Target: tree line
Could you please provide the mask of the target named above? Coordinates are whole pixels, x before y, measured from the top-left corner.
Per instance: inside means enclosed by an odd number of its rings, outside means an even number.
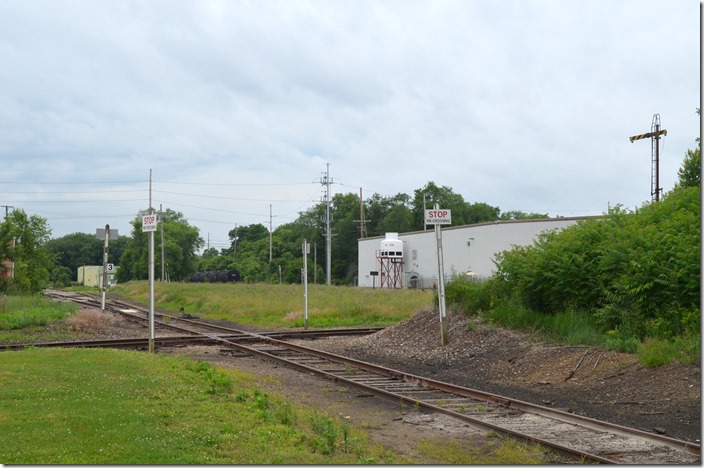
[[[234,227],[228,233],[231,247],[220,249],[210,248],[202,252],[204,241],[197,227],[191,225],[182,213],[169,209],[161,213],[155,237],[155,276],[158,280],[185,281],[196,271],[229,269],[237,269],[245,282],[300,283],[303,264],[301,245],[306,238],[313,250],[309,259],[309,282],[325,283],[326,204],[318,203],[298,216],[297,220],[277,227],[272,233],[262,224]],[[458,225],[500,220],[547,217],[547,214],[516,211],[501,212],[498,207],[479,202],[468,203],[450,187],[437,185],[431,181],[410,196],[402,193],[392,196],[373,195],[361,203],[358,194],[335,194],[331,199],[330,209],[331,245],[331,277],[334,284],[355,284],[357,269],[357,242],[359,238],[382,235],[386,232],[407,232],[423,229],[423,209],[438,204],[453,211],[453,223]],[[22,209],[14,209],[0,225],[0,257],[9,260],[0,267],[5,273],[0,280],[0,291],[11,289],[20,292],[37,292],[47,285],[66,286],[77,280],[77,268],[86,265],[103,265],[103,242],[90,233],[73,233],[54,239],[50,238],[51,231],[45,219],[35,215],[30,217]],[[109,261],[118,266],[117,282],[148,279],[148,235],[142,231],[142,216],[148,213],[144,210],[135,215],[129,235],[111,239],[109,246]],[[14,265],[14,281],[9,280],[10,262]]]
[[[325,283],[326,205],[318,203],[298,216],[295,221],[279,226],[272,233],[262,224],[234,227],[228,233],[231,247],[218,250],[213,247],[202,252],[204,241],[197,227],[190,225],[182,213],[169,209],[162,211],[155,238],[155,275],[158,280],[187,281],[195,271],[237,269],[245,282],[300,283],[303,260],[301,251],[304,238],[312,245],[312,254],[309,258],[309,282]],[[358,238],[379,236],[387,232],[409,232],[423,229],[424,209],[436,205],[452,210],[453,224],[462,225],[501,220],[547,218],[548,214],[517,211],[501,212],[499,207],[480,202],[469,203],[450,187],[438,185],[431,181],[410,196],[402,193],[391,196],[373,195],[361,203],[358,195],[353,193],[337,194],[331,198],[331,276],[333,284],[344,285],[356,284]],[[45,219],[35,215],[29,216],[20,209],[15,209],[0,223],[0,259],[7,259],[0,263],[0,291],[36,292],[48,285],[65,286],[76,280],[78,266],[102,264],[103,242],[90,233],[74,233],[51,240],[50,230]],[[148,279],[148,236],[141,229],[143,210],[134,218],[130,235],[111,240],[109,248],[110,261],[118,266],[117,281]],[[679,185],[698,185],[701,165],[699,143],[697,139],[697,149],[688,150],[679,173]],[[14,266],[14,280],[9,279],[10,264]]]

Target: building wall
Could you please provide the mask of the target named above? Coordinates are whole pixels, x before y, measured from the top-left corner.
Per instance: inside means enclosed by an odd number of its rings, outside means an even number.
[[[103,266],[80,266],[77,271],[77,283],[87,286],[102,288],[103,278]],[[117,267],[115,267],[115,272],[109,272],[107,276],[107,286],[109,287],[116,284],[116,275]]]
[[[444,255],[444,266],[446,281],[454,274],[463,274],[470,273],[478,278],[490,277],[496,269],[493,260],[496,254],[502,251],[509,250],[515,245],[525,246],[531,245],[540,233],[547,230],[561,229],[574,224],[586,217],[574,217],[572,218],[555,218],[528,220],[502,221],[463,226],[442,228],[442,243]],[[434,230],[431,226],[428,230],[399,234],[398,238],[403,241],[403,287],[409,287],[411,277],[416,277],[415,283],[419,288],[434,287],[437,283],[438,272],[437,249]],[[380,271],[378,256],[383,236],[368,238],[358,240],[358,286],[363,287],[380,287],[380,278],[370,275],[370,271]]]

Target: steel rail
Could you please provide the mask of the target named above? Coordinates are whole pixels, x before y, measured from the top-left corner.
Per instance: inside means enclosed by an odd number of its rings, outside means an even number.
[[[70,348],[74,347],[85,348],[142,348],[148,346],[149,338],[110,339],[55,342],[16,343],[0,345],[0,351],[14,351],[32,348],[50,348],[65,347]],[[193,344],[197,343],[206,344],[216,344],[218,341],[204,335],[176,336],[156,337],[155,341],[157,345],[165,347],[186,344]],[[230,335],[220,335],[219,338],[240,340],[247,337],[234,336]]]
[[[223,345],[284,364],[381,395],[452,416],[478,426],[542,444],[562,453],[602,463],[699,463],[700,445],[545,407],[490,393],[458,386],[314,349],[258,335],[267,344],[241,344],[212,336]],[[542,424],[547,427],[550,437],[541,436],[530,428]],[[610,447],[596,454],[588,443],[606,445]],[[469,415],[461,410],[478,404],[486,405]],[[570,434],[569,440],[558,440],[560,431]],[[355,375],[359,369],[367,373]]]
[[[175,315],[160,313],[155,313],[156,326],[178,332],[193,335],[203,333],[197,329],[205,329],[209,332],[215,331],[227,334],[240,334],[244,336],[248,332],[234,328],[205,322],[191,318],[179,317]],[[322,337],[360,335],[372,334],[386,327],[364,327],[327,329],[289,330],[269,331],[259,332],[263,335],[282,339],[287,338],[301,339]],[[147,321],[149,312],[146,308],[115,299],[107,298],[105,306],[108,311],[119,314],[127,319],[141,323]],[[101,307],[102,303],[98,298],[90,294],[49,290],[44,293],[50,297],[76,302],[89,306]],[[183,323],[188,327],[180,327],[171,322]]]
[[[693,443],[589,418],[490,393],[458,386],[283,341],[261,333],[239,331],[242,335],[252,337],[244,343],[240,336],[224,337],[211,333],[200,334],[229,348],[278,362],[387,397],[404,401],[413,405],[453,416],[471,424],[540,443],[561,453],[601,463],[678,464],[700,463],[700,446]],[[468,414],[466,408],[475,408]]]

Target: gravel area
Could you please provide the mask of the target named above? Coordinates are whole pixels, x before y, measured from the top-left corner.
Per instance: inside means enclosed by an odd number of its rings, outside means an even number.
[[[308,346],[401,370],[425,377],[508,396],[533,403],[565,409],[590,417],[698,443],[701,437],[701,364],[684,365],[676,363],[653,369],[642,367],[636,356],[586,347],[555,346],[539,342],[531,336],[485,325],[469,320],[462,314],[449,314],[447,318],[448,344],[441,346],[439,317],[436,312],[423,311],[405,322],[371,335],[359,337],[330,338],[307,342]]]

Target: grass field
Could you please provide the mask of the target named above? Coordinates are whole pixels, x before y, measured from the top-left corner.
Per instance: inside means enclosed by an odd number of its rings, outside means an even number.
[[[229,369],[217,369],[201,361],[128,351],[96,349],[32,349],[0,354],[0,434],[0,463],[7,464],[275,464],[386,463],[395,461],[391,454],[366,442],[366,435],[351,428],[344,420],[293,406],[281,398],[257,390],[250,375]]]
[[[304,286],[296,285],[194,283],[171,283],[155,282],[155,307],[176,311],[182,308],[187,312],[197,314],[204,318],[230,320],[237,323],[265,327],[304,327]],[[397,290],[360,288],[320,285],[310,285],[308,291],[308,309],[307,326],[315,328],[357,326],[385,326],[392,325],[409,318],[422,309],[433,307],[434,295],[432,291],[401,289]],[[129,298],[147,305],[149,301],[149,285],[147,281],[132,281],[112,287],[108,294]]]
[[[398,455],[371,442],[365,431],[351,424],[345,415],[332,416],[324,412],[295,406],[279,396],[259,391],[252,375],[186,358],[110,349],[36,349],[0,353],[0,464],[99,464],[103,465],[126,464],[297,464],[314,465],[326,464],[502,464],[506,463],[533,464],[545,461],[543,448],[502,438],[489,438],[483,443],[464,446],[455,441],[439,442],[421,441],[417,451],[425,456],[422,460]]]
[[[343,415],[335,415],[294,405],[278,395],[262,392],[250,374],[178,357],[119,350],[30,348],[0,354],[0,464],[341,464],[400,463],[465,464],[542,463],[544,448],[491,437],[482,444],[459,445],[455,442],[440,443],[422,440],[417,448],[423,459],[401,456],[371,443],[365,428],[355,426]],[[294,288],[239,288],[240,298],[233,302],[225,285],[208,285],[213,288],[196,288],[198,300],[210,310],[207,315],[269,326],[292,325],[287,305],[295,303]],[[354,299],[354,290],[332,287],[319,294],[318,322],[336,325],[334,310],[347,310],[349,315],[361,315],[353,323],[364,323],[374,316],[379,324],[395,323],[409,316],[432,301],[432,294],[388,294],[394,291],[374,292]],[[40,297],[0,296],[0,334],[7,340],[31,341],[34,332],[59,320],[70,321],[78,316],[75,305],[50,301]],[[160,307],[178,308],[190,305],[191,301],[161,301]],[[179,288],[156,289],[160,296],[184,294]],[[264,304],[269,303],[282,310],[267,314]],[[139,284],[129,283],[130,292],[140,295]],[[261,299],[240,297],[245,293],[256,293]],[[234,303],[238,313],[229,311]]]

